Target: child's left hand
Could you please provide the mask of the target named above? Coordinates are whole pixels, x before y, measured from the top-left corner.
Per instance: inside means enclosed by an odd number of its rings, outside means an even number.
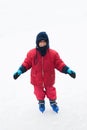
[[[72,78],[76,78],[76,74],[73,70],[69,69],[67,70],[67,74],[69,74]]]

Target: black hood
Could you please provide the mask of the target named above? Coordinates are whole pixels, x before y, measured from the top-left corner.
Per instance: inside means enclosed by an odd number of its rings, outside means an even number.
[[[45,33],[47,32],[41,32],[37,35],[36,40],[36,45],[37,49],[39,46],[39,42],[42,40],[46,41],[47,45],[47,48],[49,48],[49,39],[47,34]]]
[[[36,48],[40,53],[42,56],[45,56],[47,51],[49,47],[49,39],[47,34],[45,33],[47,32],[41,32],[37,35],[36,40]],[[43,40],[46,41],[47,45],[43,47],[39,47],[39,42]]]

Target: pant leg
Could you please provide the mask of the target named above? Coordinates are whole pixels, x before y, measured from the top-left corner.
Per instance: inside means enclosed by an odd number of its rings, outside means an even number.
[[[51,100],[56,100],[57,99],[56,88],[53,86],[48,87],[50,86],[46,86],[46,92],[47,98],[49,98]]]
[[[45,94],[45,92],[43,87],[42,86],[38,87],[40,86],[34,86],[34,93],[38,101],[39,100],[44,100],[46,92]]]

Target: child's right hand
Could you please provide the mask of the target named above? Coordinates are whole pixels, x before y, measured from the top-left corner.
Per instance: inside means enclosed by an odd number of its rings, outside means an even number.
[[[20,71],[19,69],[15,74],[14,72],[13,78],[16,80],[22,73],[21,69]]]

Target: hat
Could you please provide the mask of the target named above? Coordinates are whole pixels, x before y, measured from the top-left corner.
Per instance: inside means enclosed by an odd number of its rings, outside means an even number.
[[[47,34],[45,33],[47,32],[41,32],[37,35],[36,40],[36,45],[39,46],[39,42],[43,40],[46,41],[48,47],[49,45],[49,39]]]

